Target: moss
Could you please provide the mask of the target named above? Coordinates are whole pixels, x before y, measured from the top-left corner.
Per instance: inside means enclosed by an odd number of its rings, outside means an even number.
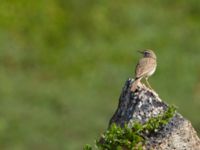
[[[174,106],[170,106],[164,113],[156,117],[152,118],[150,118],[147,122],[143,124],[136,122],[134,122],[131,128],[126,125],[122,128],[116,125],[117,124],[112,124],[108,130],[104,133],[101,135],[100,139],[96,141],[96,147],[101,150],[120,150],[124,149],[131,150],[142,150],[142,147],[145,143],[145,139],[143,135],[149,136],[150,135],[157,132],[159,130],[165,125],[168,124],[171,119],[174,115],[176,111],[175,107]],[[84,150],[92,150],[92,147],[88,145],[84,146]]]

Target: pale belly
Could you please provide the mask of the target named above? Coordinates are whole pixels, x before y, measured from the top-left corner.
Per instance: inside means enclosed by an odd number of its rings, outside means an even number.
[[[156,66],[152,71],[148,72],[146,76],[148,77],[154,74],[154,73],[156,69]]]

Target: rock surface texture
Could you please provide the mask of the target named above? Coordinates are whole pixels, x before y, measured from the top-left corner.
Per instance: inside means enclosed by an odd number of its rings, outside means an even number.
[[[123,127],[125,123],[130,125],[136,121],[143,124],[149,120],[149,118],[156,117],[160,115],[166,111],[169,106],[161,100],[155,92],[146,87],[142,85],[137,87],[136,91],[132,92],[131,90],[131,86],[134,81],[133,79],[128,79],[126,82],[121,94],[119,100],[118,108],[113,116],[110,121],[109,126],[114,123]],[[184,118],[178,113],[176,113],[169,123],[154,133],[150,135],[144,135],[146,142],[144,149],[149,150],[200,150],[200,140],[196,132],[189,121]]]

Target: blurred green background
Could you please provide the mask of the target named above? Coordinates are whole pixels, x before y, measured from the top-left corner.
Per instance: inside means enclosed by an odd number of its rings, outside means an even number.
[[[158,92],[161,98],[170,104],[174,104],[179,107],[179,112],[189,119],[197,130],[200,126],[200,16],[200,1],[194,0],[168,0],[164,1],[126,0],[121,1],[117,0],[57,0],[1,0],[0,11],[0,131],[0,150],[80,150],[85,143],[93,144],[95,139],[107,128],[108,122],[117,107],[119,95],[126,79],[133,76],[135,66],[140,56],[136,51],[147,48],[155,50],[158,58],[158,65],[157,72],[149,80],[154,89]]]

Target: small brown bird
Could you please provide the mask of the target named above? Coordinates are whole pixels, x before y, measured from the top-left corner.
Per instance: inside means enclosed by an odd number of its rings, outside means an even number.
[[[142,51],[138,51],[143,54],[143,58],[141,58],[136,66],[135,73],[135,82],[132,84],[131,91],[135,91],[137,87],[138,83],[140,83],[140,80],[143,78],[145,78],[146,82],[148,86],[148,87],[152,89],[148,81],[148,77],[149,77],[155,72],[157,65],[157,63],[156,58],[157,60],[155,53],[151,50],[146,50]]]

